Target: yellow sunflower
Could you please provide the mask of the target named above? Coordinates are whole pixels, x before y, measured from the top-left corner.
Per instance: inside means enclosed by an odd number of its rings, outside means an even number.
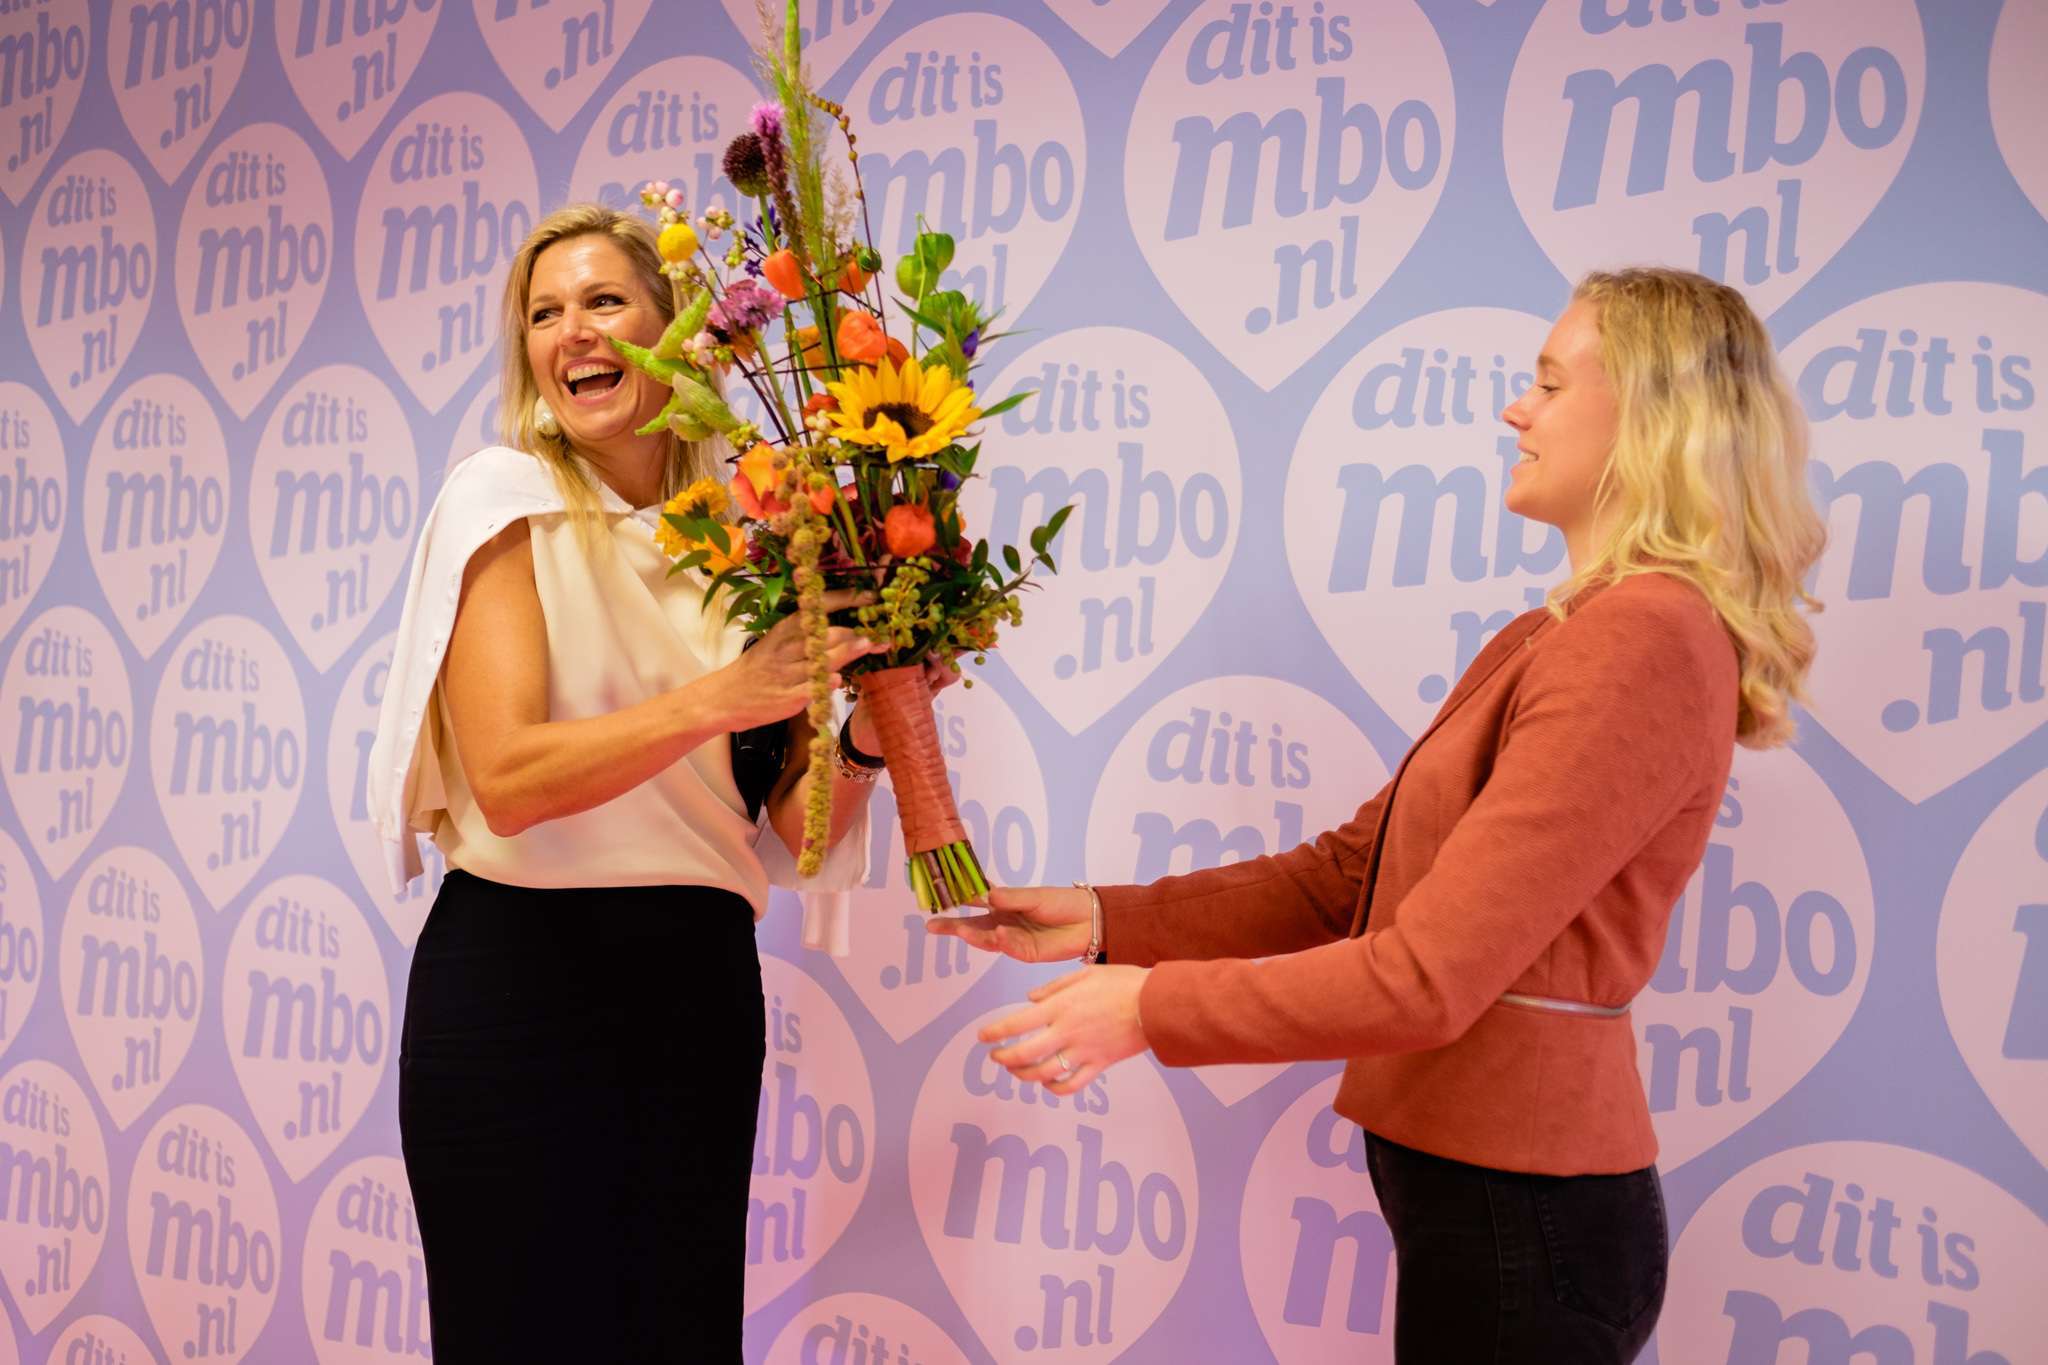
[[[980,415],[972,389],[944,365],[923,366],[915,359],[906,359],[899,369],[886,356],[876,366],[857,369],[846,379],[826,386],[840,406],[831,414],[831,435],[850,443],[883,449],[890,463],[929,457],[957,440]]]

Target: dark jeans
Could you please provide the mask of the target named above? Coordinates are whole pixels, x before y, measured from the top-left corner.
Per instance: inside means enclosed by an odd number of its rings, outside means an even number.
[[[765,1045],[762,981],[751,910],[740,896],[696,886],[528,890],[450,871],[414,951],[402,1038],[398,1105],[403,1149],[419,1225],[436,1364],[741,1360],[747,1205]]]
[[[1619,1365],[1634,1360],[1653,1330],[1664,1297],[1668,1251],[1664,1206],[1655,1167],[1624,1174],[1557,1177],[1493,1170],[1430,1155],[1365,1134],[1368,1169],[1395,1247],[1397,1278],[1394,1331],[1398,1365]]]

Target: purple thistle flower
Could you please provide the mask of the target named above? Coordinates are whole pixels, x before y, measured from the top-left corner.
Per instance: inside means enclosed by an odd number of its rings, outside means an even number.
[[[779,102],[765,101],[756,104],[750,112],[750,126],[755,135],[765,140],[781,140],[783,124],[783,109]]]
[[[750,279],[741,279],[727,286],[723,296],[710,310],[709,322],[730,337],[763,328],[782,314],[785,301],[778,292],[764,288]]]
[[[961,341],[961,351],[966,358],[971,359],[975,356],[980,339],[978,329],[968,333]]]
[[[960,478],[949,471],[943,470],[939,471],[938,479],[941,490],[950,491],[958,488],[961,482]]]

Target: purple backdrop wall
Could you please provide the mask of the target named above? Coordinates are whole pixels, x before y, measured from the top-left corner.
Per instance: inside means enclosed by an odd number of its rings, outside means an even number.
[[[989,358],[984,391],[1041,394],[993,425],[974,520],[1000,537],[1071,497],[1064,568],[973,692],[948,694],[942,725],[976,843],[1002,880],[1132,879],[1272,850],[1339,820],[1376,787],[1486,635],[1561,575],[1560,540],[1499,507],[1512,444],[1496,421],[1577,272],[1600,262],[1670,260],[1740,283],[1768,319],[1815,424],[1817,491],[1831,518],[1814,704],[1794,750],[1739,757],[1718,828],[1635,1015],[1668,1187],[1675,1258],[1657,1361],[2020,1365],[2048,1339],[2039,1276],[2048,1250],[2048,467],[2035,361],[2048,349],[2048,9],[2030,0],[1175,0],[805,1],[815,76],[856,120],[883,247],[897,250],[920,212],[961,239],[956,279],[1026,330]],[[541,211],[662,176],[718,198],[717,154],[753,99],[746,0],[4,0],[0,12],[0,1036],[0,1365],[240,1359],[342,1365],[432,1354],[393,1105],[406,964],[440,871],[394,898],[378,871],[361,776],[414,536],[450,459],[493,437],[495,300],[506,255]],[[1331,1118],[1332,1064],[1174,1072],[1128,1063],[1070,1102],[1010,1083],[971,1041],[975,1024],[1045,975],[928,944],[906,896],[886,790],[851,958],[803,951],[786,903],[762,927],[773,1014],[749,1247],[749,1360],[807,1363],[1391,1360],[1389,1252],[1352,1130]],[[506,1308],[578,1311],[580,1249],[562,1247],[560,1303]]]

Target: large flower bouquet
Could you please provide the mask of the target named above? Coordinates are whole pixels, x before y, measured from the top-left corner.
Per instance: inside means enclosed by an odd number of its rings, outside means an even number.
[[[738,454],[730,481],[700,480],[666,505],[659,537],[677,572],[698,572],[746,631],[758,635],[793,612],[802,614],[812,663],[810,799],[799,869],[808,875],[819,867],[830,814],[833,737],[822,596],[828,587],[866,587],[877,600],[855,610],[856,625],[888,651],[864,656],[845,671],[869,704],[898,799],[912,888],[927,911],[978,900],[989,888],[952,799],[924,680],[924,663],[991,649],[1002,624],[1022,621],[1019,594],[1037,565],[1054,570],[1049,548],[1071,508],[1061,508],[1030,534],[1030,555],[969,536],[957,499],[981,452],[970,428],[1029,395],[981,407],[970,379],[995,321],[959,291],[937,287],[954,251],[949,235],[924,231],[892,268],[903,335],[892,334],[881,257],[873,246],[852,131],[844,110],[812,93],[802,68],[796,0],[778,33],[769,31],[758,61],[779,99],[760,104],[723,154],[725,176],[756,210],[744,222],[720,205],[692,212],[681,190],[655,181],[641,195],[658,217],[660,250],[675,293],[676,316],[652,350],[613,340],[625,360],[670,385],[673,396],[646,433],[668,428],[690,441],[722,436]],[[835,128],[844,138],[849,169],[826,164],[825,143]],[[762,420],[742,420],[725,397],[751,393]]]

